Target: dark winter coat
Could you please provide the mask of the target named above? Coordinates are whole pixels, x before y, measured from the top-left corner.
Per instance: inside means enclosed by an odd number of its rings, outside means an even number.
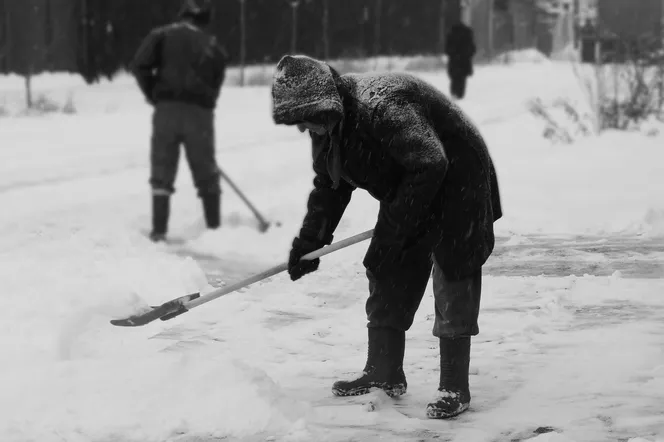
[[[197,105],[214,110],[225,77],[226,61],[226,54],[215,38],[187,19],[176,23],[154,29],[141,44],[131,65],[131,70],[147,100],[153,104],[166,101],[173,101]]]
[[[493,223],[502,216],[496,176],[486,145],[476,128],[454,104],[435,88],[414,76],[396,73],[339,75],[324,64],[309,58],[285,56],[278,65],[273,86],[273,116],[276,124],[292,124],[302,121],[316,122],[326,115],[338,115],[342,120],[329,136],[312,135],[315,178],[300,236],[329,243],[354,190],[363,188],[382,203],[372,242],[365,258],[367,268],[375,268],[383,250],[394,248],[405,250],[424,239],[429,241],[439,263],[449,278],[460,278],[475,271],[484,264],[494,247]]]
[[[446,37],[445,46],[445,52],[448,57],[448,73],[450,77],[467,77],[473,75],[473,66],[472,59],[476,52],[476,48],[473,30],[468,26],[462,23],[458,23],[452,26]]]

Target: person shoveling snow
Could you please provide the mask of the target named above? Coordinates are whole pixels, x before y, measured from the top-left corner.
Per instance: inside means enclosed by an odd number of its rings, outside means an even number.
[[[298,236],[293,240],[288,267],[291,279],[295,281],[318,269],[320,260],[300,258],[332,242],[335,230],[356,188],[366,189],[380,204],[380,212],[364,262],[371,290],[366,305],[368,321],[368,355],[363,374],[355,379],[336,382],[331,389],[336,396],[362,395],[377,387],[395,398],[406,392],[407,383],[403,368],[406,332],[411,327],[432,271],[436,318],[432,333],[440,339],[440,380],[437,398],[426,407],[429,418],[450,418],[467,410],[471,399],[468,382],[471,336],[477,335],[483,265],[494,249],[493,223],[502,216],[496,173],[483,138],[465,114],[436,88],[413,76],[405,74],[351,74],[342,76],[327,64],[305,56],[285,56],[277,64],[272,89],[274,122],[310,131],[313,152],[314,188],[309,197],[308,210]]]

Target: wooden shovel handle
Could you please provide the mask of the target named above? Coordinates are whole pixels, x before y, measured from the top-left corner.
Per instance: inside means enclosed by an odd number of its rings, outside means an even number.
[[[218,298],[251,285],[255,283],[276,275],[285,271],[289,268],[287,263],[283,263],[238,282],[215,290],[200,297],[184,303],[185,308],[188,310]],[[313,260],[366,240],[372,237],[373,233],[372,229],[327,246],[310,253],[302,257],[302,259]]]

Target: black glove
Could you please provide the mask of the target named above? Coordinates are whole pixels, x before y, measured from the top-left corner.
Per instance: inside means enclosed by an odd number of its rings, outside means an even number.
[[[326,245],[321,242],[313,240],[308,240],[296,237],[293,241],[288,263],[288,272],[292,281],[296,281],[305,275],[313,272],[317,270],[320,264],[320,259],[308,260],[301,260],[302,256],[319,249]]]

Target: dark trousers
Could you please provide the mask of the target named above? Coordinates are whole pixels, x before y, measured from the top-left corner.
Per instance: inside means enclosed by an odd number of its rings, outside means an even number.
[[[411,326],[424,294],[433,268],[433,288],[435,303],[435,321],[433,327],[433,335],[440,338],[453,338],[473,336],[479,334],[478,319],[480,305],[482,272],[481,268],[460,280],[452,280],[446,277],[428,248],[424,248],[420,253],[414,253],[398,272],[391,272],[379,278],[367,269],[370,295],[366,303],[368,327],[385,327],[407,331]]]
[[[174,184],[178,169],[180,150],[180,146],[183,145],[195,185],[199,195],[219,194],[221,190],[219,169],[216,162],[215,151],[214,111],[209,109],[190,104],[174,102],[165,102],[156,104],[153,116],[153,131],[151,143],[151,173],[150,182],[154,194],[160,194],[169,195],[174,192]]]
[[[450,77],[450,92],[452,96],[458,99],[464,98],[466,91],[467,77],[460,75],[455,75]]]

